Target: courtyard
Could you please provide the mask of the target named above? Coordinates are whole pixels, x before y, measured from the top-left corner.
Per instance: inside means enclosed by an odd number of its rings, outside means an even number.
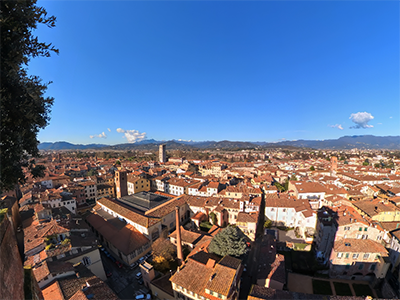
[[[370,287],[368,282],[363,281],[345,280],[338,279],[320,278],[305,275],[294,273],[288,273],[288,290],[294,292],[310,294],[314,294],[331,296],[371,296],[374,298],[378,298],[375,290]]]

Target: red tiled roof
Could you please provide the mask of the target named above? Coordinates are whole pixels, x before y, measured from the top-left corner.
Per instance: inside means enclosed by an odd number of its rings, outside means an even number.
[[[147,211],[146,211],[145,215],[149,217],[157,218],[161,218],[174,211],[175,211],[176,206],[180,207],[187,204],[186,203],[184,197],[180,196],[170,200],[154,208]]]
[[[112,225],[112,224],[105,220],[97,214],[90,214],[86,219],[88,223],[92,226],[107,240],[111,243],[119,250],[126,255],[130,254],[137,249],[149,243],[149,240],[141,233],[135,228],[129,224],[119,230]]]
[[[200,211],[199,211],[190,218],[193,220],[199,220],[203,219],[206,215]]]
[[[160,222],[160,219],[151,217],[148,217],[135,212],[131,210],[127,207],[121,203],[118,202],[114,200],[111,200],[107,198],[102,198],[98,200],[97,199],[97,203],[103,205],[116,213],[120,215],[124,218],[129,220],[137,224],[147,228],[150,227],[158,222]]]
[[[339,252],[360,253],[378,253],[387,256],[388,252],[385,247],[381,244],[377,242],[367,239],[339,239],[334,242],[334,248],[335,252]]]
[[[57,280],[50,285],[42,290],[42,292],[44,300],[63,300],[65,299],[62,292],[59,284]]]
[[[251,214],[243,212],[239,212],[236,222],[245,223],[256,223],[257,221],[257,216],[255,214]]]

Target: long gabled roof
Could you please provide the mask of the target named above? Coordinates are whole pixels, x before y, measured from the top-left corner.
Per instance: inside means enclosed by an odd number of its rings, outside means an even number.
[[[107,198],[102,198],[97,201],[97,202],[122,216],[122,217],[131,221],[141,226],[148,228],[161,221],[159,218],[151,217],[146,216],[132,210],[130,208],[123,204],[114,200],[111,200]]]

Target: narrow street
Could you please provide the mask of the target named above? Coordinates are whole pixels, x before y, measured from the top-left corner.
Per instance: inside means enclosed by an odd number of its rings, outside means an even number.
[[[148,289],[144,285],[140,285],[136,278],[136,274],[141,271],[139,267],[132,269],[126,266],[120,268],[113,262],[101,251],[101,255],[104,268],[109,272],[113,273],[106,281],[107,285],[122,299],[134,299],[136,294],[139,292],[142,293],[147,293]]]
[[[246,299],[250,291],[252,284],[256,284],[257,274],[257,268],[258,264],[257,261],[259,253],[262,240],[262,236],[256,238],[256,240],[253,244],[250,252],[247,258],[244,262],[247,270],[243,272],[240,291],[239,295],[239,299]]]
[[[247,299],[247,297],[250,292],[252,285],[256,283],[257,277],[258,258],[260,250],[264,235],[264,227],[263,229],[264,222],[264,218],[265,200],[263,199],[261,203],[260,212],[259,222],[259,226],[257,226],[256,239],[253,243],[249,254],[244,262],[246,269],[242,276],[241,286],[239,295],[239,299]]]

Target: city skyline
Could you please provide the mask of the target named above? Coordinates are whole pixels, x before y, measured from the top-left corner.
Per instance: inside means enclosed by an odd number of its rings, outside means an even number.
[[[216,140],[277,142],[284,140],[326,140],[352,135],[398,136],[400,127],[399,108],[399,2],[271,2],[112,2],[66,2],[38,1],[50,14],[57,17],[56,27],[52,29],[39,27],[35,33],[42,42],[50,42],[60,50],[60,55],[49,58],[35,58],[29,64],[29,72],[42,78],[44,82],[53,81],[46,94],[55,98],[49,125],[37,136],[40,142],[66,141],[77,144],[119,144],[147,139],[164,140]]]

